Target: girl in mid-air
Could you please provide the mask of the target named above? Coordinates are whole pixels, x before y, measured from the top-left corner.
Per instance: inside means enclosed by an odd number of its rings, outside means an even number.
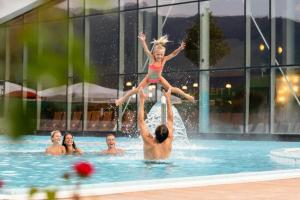
[[[122,104],[132,95],[138,93],[139,89],[143,88],[149,84],[152,83],[156,83],[160,82],[165,89],[166,91],[170,88],[171,88],[171,92],[174,93],[178,94],[184,97],[188,100],[190,101],[194,101],[194,97],[184,92],[180,89],[176,87],[172,87],[165,78],[163,78],[161,74],[164,66],[167,61],[175,57],[181,51],[185,48],[185,44],[183,41],[180,46],[170,54],[166,56],[165,55],[165,49],[166,51],[165,44],[170,41],[168,41],[168,39],[167,35],[161,37],[157,40],[155,40],[151,43],[154,43],[153,52],[154,53],[151,53],[146,43],[146,37],[144,33],[140,33],[138,37],[142,44],[145,52],[150,59],[150,63],[148,68],[148,72],[146,76],[137,87],[131,90],[125,95],[119,99],[114,102],[118,106]]]

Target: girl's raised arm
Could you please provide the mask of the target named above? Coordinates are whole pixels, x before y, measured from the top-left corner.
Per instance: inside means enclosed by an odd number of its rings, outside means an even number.
[[[185,47],[186,46],[185,42],[182,41],[180,46],[175,50],[171,53],[169,55],[165,56],[165,61],[167,61],[173,58],[179,54]]]
[[[138,37],[142,44],[144,51],[150,59],[151,58],[153,57],[148,47],[146,42],[146,38],[145,34],[141,32]]]

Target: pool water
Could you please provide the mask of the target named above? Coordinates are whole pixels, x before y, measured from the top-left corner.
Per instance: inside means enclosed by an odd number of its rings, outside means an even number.
[[[95,168],[95,172],[91,178],[85,180],[81,180],[81,184],[106,183],[141,180],[175,178],[247,172],[252,172],[276,170],[293,169],[300,168],[300,164],[290,164],[278,163],[273,160],[270,155],[271,150],[282,148],[300,147],[300,142],[254,141],[212,140],[192,140],[190,145],[183,145],[177,144],[173,146],[173,151],[171,157],[167,161],[154,163],[143,161],[143,148],[141,139],[137,138],[117,138],[117,146],[126,150],[125,156],[103,156],[99,155],[100,150],[106,149],[105,138],[93,137],[75,137],[75,141],[78,147],[82,149],[85,153],[81,156],[46,156],[44,153],[45,149],[50,143],[50,138],[45,136],[28,136],[19,142],[12,142],[3,137],[0,137],[0,177],[5,183],[4,189],[18,188],[37,187],[68,185],[72,185],[79,180],[73,177],[68,181],[64,180],[62,177],[65,172],[72,172],[72,166],[75,162],[84,160],[93,163]]]

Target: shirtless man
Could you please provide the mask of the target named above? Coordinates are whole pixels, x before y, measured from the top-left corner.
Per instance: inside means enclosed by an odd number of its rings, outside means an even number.
[[[66,153],[66,151],[65,147],[60,144],[61,136],[61,132],[57,130],[51,132],[51,140],[53,144],[47,148],[45,153],[48,154],[57,156],[55,155],[62,155]]]
[[[142,90],[139,91],[140,101],[138,113],[138,125],[140,129],[140,133],[142,137],[144,144],[144,159],[149,160],[153,160],[166,159],[169,157],[172,150],[173,132],[173,114],[171,106],[171,102],[170,98],[171,94],[170,88],[167,92],[168,93],[164,92],[164,96],[166,97],[167,109],[167,118],[166,125],[162,124],[157,127],[155,131],[155,137],[150,133],[146,124],[144,120],[144,104],[146,97]]]
[[[108,134],[106,137],[107,148],[108,146],[107,150],[104,150],[99,153],[102,155],[122,155],[124,154],[124,150],[122,149],[116,148],[116,143],[115,136],[112,134]]]

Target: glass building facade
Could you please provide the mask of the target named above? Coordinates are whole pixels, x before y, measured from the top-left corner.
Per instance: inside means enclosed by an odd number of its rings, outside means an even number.
[[[22,98],[25,109],[33,110],[37,117],[36,128],[38,132],[56,129],[82,133],[98,133],[116,132],[126,135],[135,133],[137,129],[137,115],[138,101],[135,94],[122,107],[115,107],[114,101],[140,82],[147,73],[148,60],[137,38],[139,32],[145,32],[149,46],[152,39],[167,34],[172,42],[167,44],[166,55],[177,48],[182,40],[186,42],[186,49],[164,66],[163,76],[173,85],[196,97],[196,103],[188,102],[178,96],[174,96],[174,105],[178,110],[189,135],[206,134],[288,134],[297,135],[300,131],[300,37],[300,0],[213,0],[201,1],[179,0],[63,0],[46,3],[2,24],[0,28],[0,80],[1,92],[0,115],[5,116],[10,98]],[[51,68],[51,64],[60,67],[57,75],[65,79],[63,83],[55,83],[45,74],[42,81],[35,81],[34,74],[38,68]],[[145,90],[149,96],[146,108],[148,112],[160,97],[161,85],[149,85]],[[44,55],[48,58],[59,57],[59,61],[39,66],[31,64]],[[94,78],[87,82],[84,75],[86,70],[93,73]],[[30,39],[36,42],[28,43],[22,36],[30,29]]]

